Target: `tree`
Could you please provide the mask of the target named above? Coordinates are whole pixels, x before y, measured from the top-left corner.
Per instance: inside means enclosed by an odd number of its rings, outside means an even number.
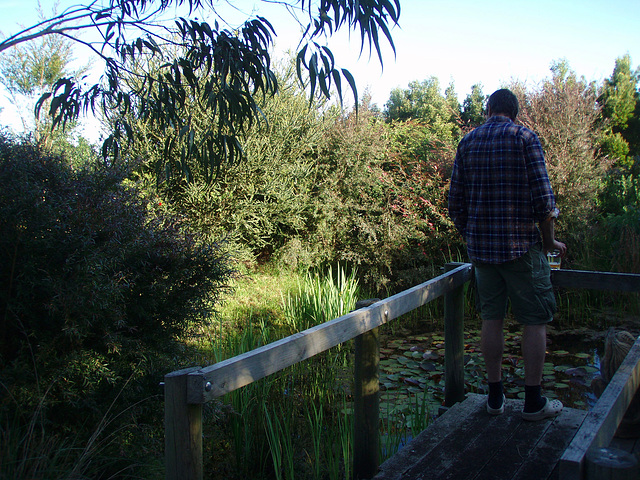
[[[588,228],[598,213],[598,196],[602,186],[608,164],[598,151],[598,141],[601,137],[600,127],[597,121],[600,114],[597,102],[597,93],[595,85],[587,82],[584,78],[578,78],[565,61],[552,63],[550,79],[544,80],[538,89],[526,92],[522,84],[515,84],[510,87],[519,98],[521,111],[518,118],[521,123],[536,132],[543,146],[550,178],[561,214],[558,231],[560,238],[567,239],[572,251],[577,252],[584,244],[584,239],[589,236]]]
[[[487,100],[487,96],[483,94],[482,88],[482,84],[473,84],[471,93],[467,95],[467,96],[463,102],[463,110],[461,116],[464,125],[470,128],[474,128],[484,123],[485,118],[484,114],[485,104]]]
[[[276,32],[268,19],[258,16],[250,18],[236,29],[219,27],[226,22],[217,14],[215,0],[107,0],[104,7],[95,2],[67,9],[63,13],[24,30],[0,42],[0,53],[35,38],[59,35],[86,46],[104,62],[105,70],[100,83],[87,87],[70,77],[60,78],[50,91],[42,95],[38,108],[51,98],[49,110],[55,126],[74,121],[81,112],[94,111],[99,107],[116,115],[113,132],[104,143],[103,154],[118,159],[122,142],[134,139],[137,133],[126,119],[128,114],[151,122],[163,132],[173,132],[186,141],[186,148],[179,148],[171,136],[167,136],[162,145],[163,158],[178,157],[173,164],[186,174],[193,162],[200,163],[211,177],[219,164],[241,158],[243,153],[239,137],[262,118],[255,96],[276,94],[278,85],[271,67],[270,47]],[[400,11],[399,0],[323,0],[318,4],[309,0],[298,2],[277,2],[281,7],[303,14],[305,27],[297,56],[297,76],[301,81],[308,80],[310,98],[316,95],[329,97],[333,89],[342,100],[344,79],[357,97],[355,80],[349,71],[336,65],[331,49],[319,43],[321,38],[341,29],[355,30],[360,34],[362,45],[376,51],[381,61],[380,31],[395,50],[389,28],[398,22]],[[160,57],[164,66],[155,73],[136,73],[130,67],[137,58]],[[205,126],[197,125],[183,106],[192,99],[200,103],[210,115]],[[184,8],[186,15],[169,24],[161,20],[170,7]],[[139,87],[133,90],[124,88],[119,80],[125,73],[139,75]],[[216,18],[212,23],[201,21],[194,15],[206,7]],[[97,44],[83,39],[79,33],[89,30],[97,31],[101,39]],[[201,127],[205,133],[195,142],[195,132]],[[166,50],[183,52],[175,57],[165,55]]]
[[[61,36],[45,36],[16,45],[0,57],[0,83],[5,86],[10,95],[10,101],[18,109],[23,126],[26,131],[32,130],[36,141],[39,145],[47,149],[51,148],[55,134],[52,130],[51,122],[45,115],[33,113],[36,100],[55,84],[58,79],[62,77],[81,78],[88,70],[90,65],[85,65],[73,71],[69,67],[73,59],[73,42]],[[37,12],[41,21],[46,18],[38,1]],[[56,6],[51,12],[56,16]]]
[[[633,115],[638,97],[638,92],[635,90],[639,80],[639,73],[631,71],[631,60],[629,54],[616,59],[614,70],[610,78],[605,80],[602,95],[598,98],[598,102],[602,105],[602,112],[604,117],[610,119],[614,131],[620,131],[626,128],[630,119]]]
[[[460,106],[453,85],[448,86],[443,96],[441,92],[439,80],[434,76],[420,82],[414,81],[409,84],[408,89],[395,89],[391,92],[389,100],[385,106],[385,115],[389,121],[405,121],[413,119],[423,125],[423,134],[419,144],[414,144],[417,139],[413,134],[410,142],[420,148],[415,149],[415,155],[427,159],[438,161],[443,151],[448,151],[460,141],[461,133]]]
[[[640,79],[640,74],[638,70],[632,72],[630,55],[628,54],[617,59],[611,77],[605,80],[601,94],[597,100],[602,108],[602,115],[609,124],[603,140],[603,152],[616,159],[623,165],[631,165],[633,160],[627,159],[627,155],[640,155],[640,137],[638,128],[640,112],[640,97],[637,90],[637,86]]]

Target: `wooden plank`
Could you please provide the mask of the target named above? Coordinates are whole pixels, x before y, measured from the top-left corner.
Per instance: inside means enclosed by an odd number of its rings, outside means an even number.
[[[558,473],[556,467],[561,456],[578,430],[587,414],[588,411],[565,408],[561,414],[553,420],[548,420],[548,427],[544,435],[531,451],[527,453],[512,480],[530,480],[553,479],[554,475]],[[523,422],[525,427],[535,422]],[[525,435],[526,428],[521,433]]]
[[[360,309],[338,318],[243,354],[204,368],[189,375],[188,403],[204,403],[311,357],[364,333],[423,305],[441,296],[469,280],[471,273],[471,264],[464,264],[456,269],[365,308]]]
[[[461,424],[466,424],[473,417],[477,416],[480,409],[485,407],[486,395],[469,394],[466,400],[453,406],[440,416],[430,425],[397,453],[385,461],[379,468],[379,472],[373,480],[400,480],[409,468],[425,457],[429,456],[431,451],[452,431]]]
[[[517,425],[522,422],[520,415],[510,415],[492,416],[486,413],[483,400],[476,408],[475,414],[468,417],[465,422],[459,424],[441,441],[414,465],[407,469],[401,479],[406,480],[411,480],[419,478],[429,478],[447,480],[473,478],[488,458],[498,451],[504,440]]]
[[[551,278],[554,286],[570,288],[579,288],[601,290],[611,290],[629,292],[640,292],[640,275],[636,274],[600,272],[573,270],[561,270],[551,270]]]
[[[446,480],[456,480],[484,478],[488,480],[510,480],[512,472],[501,471],[500,467],[512,467],[513,471],[521,461],[520,450],[510,448],[517,445],[521,448],[527,448],[526,444],[518,443],[519,437],[517,432],[521,429],[523,422],[520,415],[523,402],[509,400],[505,405],[505,413],[499,416],[489,416],[484,407],[477,413],[478,420],[488,422],[480,435],[472,441],[467,441],[463,436],[459,457],[459,461],[446,471],[442,472],[437,472],[437,476],[431,477]],[[536,424],[529,425],[527,442],[533,440],[533,445],[545,433],[547,426],[543,421]]]
[[[540,445],[544,445],[544,438],[552,428],[553,424],[552,420],[537,422],[525,422],[521,420],[521,414],[524,404],[524,400],[508,400],[505,406],[505,414],[517,419],[516,427],[503,439],[501,446],[489,455],[485,454],[486,460],[473,480],[511,480],[521,468],[523,463],[536,452]],[[538,466],[541,473],[546,470],[552,471],[553,465],[548,466],[543,463],[550,462],[553,458],[547,459],[541,458],[542,464]],[[537,480],[541,480],[547,477],[540,475]],[[556,462],[559,457],[561,452],[557,452]],[[571,435],[578,429],[576,425]],[[563,415],[570,417],[564,411]]]
[[[465,397],[464,372],[464,284],[445,294],[444,322],[445,354],[444,370],[445,374],[445,406],[450,407],[456,403],[463,401]],[[460,264],[450,263],[445,266],[445,271],[451,271]]]
[[[560,460],[560,477],[564,480],[582,480],[584,472],[584,462],[585,456],[590,449],[608,446],[614,435],[632,399],[640,385],[640,336],[634,344],[595,406],[587,415],[581,427]]]
[[[376,328],[355,338],[354,407],[353,446],[353,468],[354,478],[370,479],[376,472],[379,464],[379,438],[380,434],[379,415],[379,353],[380,349],[379,332]]]
[[[195,367],[166,374],[164,378],[165,413],[165,479],[170,480],[202,480],[203,476],[202,412],[202,405],[191,405],[187,403],[187,384],[188,374],[200,367]]]
[[[401,450],[382,465],[373,480],[412,480],[432,478],[440,480],[514,480],[545,480],[551,477],[564,448],[568,445],[584,419],[586,411],[566,408],[558,418],[539,422],[526,422],[521,419],[523,400],[507,400],[504,415],[490,416],[485,412],[486,395],[469,394],[465,401],[455,405]]]

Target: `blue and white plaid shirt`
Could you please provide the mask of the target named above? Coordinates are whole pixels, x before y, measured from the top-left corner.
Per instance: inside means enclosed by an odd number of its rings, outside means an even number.
[[[557,216],[558,212],[545,165],[543,150],[536,134],[527,128],[517,125],[507,117],[493,116],[484,124],[466,135],[458,145],[449,194],[449,214],[466,242],[470,258],[475,262],[497,264],[516,259],[525,254],[534,243],[541,241],[537,224],[550,216]]]

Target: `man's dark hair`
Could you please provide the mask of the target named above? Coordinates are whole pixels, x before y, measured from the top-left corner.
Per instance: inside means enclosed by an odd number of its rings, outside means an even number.
[[[488,102],[488,106],[493,114],[505,114],[515,121],[519,111],[519,104],[516,95],[507,89],[499,89],[490,96]]]

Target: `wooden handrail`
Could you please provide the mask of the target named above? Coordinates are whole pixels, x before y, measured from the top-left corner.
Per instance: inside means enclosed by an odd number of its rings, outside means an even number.
[[[553,286],[582,289],[609,290],[628,292],[640,292],[640,275],[636,274],[588,271],[574,270],[552,270],[551,275]]]
[[[597,448],[609,446],[640,384],[640,336],[635,342],[603,393],[594,406],[588,413],[569,446],[561,457],[559,464],[560,478],[564,480],[580,480],[585,478],[585,461],[587,454]]]
[[[318,354],[401,316],[459,287],[469,280],[471,273],[471,264],[461,264],[454,269],[430,280],[369,306],[256,349],[204,368],[189,374],[188,390],[188,403],[204,403]]]
[[[370,332],[380,326],[463,286],[471,278],[472,264],[455,264],[452,269],[437,277],[369,306],[256,349],[204,368],[195,368],[173,372],[165,376],[165,462],[167,466],[165,479],[170,480],[199,480],[203,479],[202,460],[202,404],[316,355],[335,346]],[[361,463],[360,467],[366,472],[378,467]],[[370,358],[363,358],[362,363],[377,361]],[[365,478],[354,469],[355,477]],[[371,439],[367,439],[367,444],[372,444]],[[354,445],[354,449],[360,449],[359,445]]]
[[[202,466],[202,405],[207,402],[355,338],[371,343],[373,336],[363,337],[377,327],[445,295],[445,380],[448,397],[444,400],[447,406],[461,400],[464,394],[463,356],[463,287],[472,277],[472,264],[451,263],[444,274],[374,304],[243,354],[204,368],[196,367],[170,373],[165,376],[165,444],[166,480],[201,480],[203,475]],[[640,291],[640,275],[562,270],[553,270],[552,281],[555,286],[605,290]],[[377,364],[377,348],[367,348],[364,357],[360,359],[361,363]],[[622,403],[627,400],[627,388],[638,388],[638,378],[640,367],[636,364],[633,371],[634,381],[625,385]],[[364,472],[372,471],[373,466],[359,462]],[[610,430],[610,419],[603,424]],[[368,438],[366,443],[373,444],[372,439]],[[359,458],[373,458],[370,454]],[[355,471],[355,477],[361,472]]]

